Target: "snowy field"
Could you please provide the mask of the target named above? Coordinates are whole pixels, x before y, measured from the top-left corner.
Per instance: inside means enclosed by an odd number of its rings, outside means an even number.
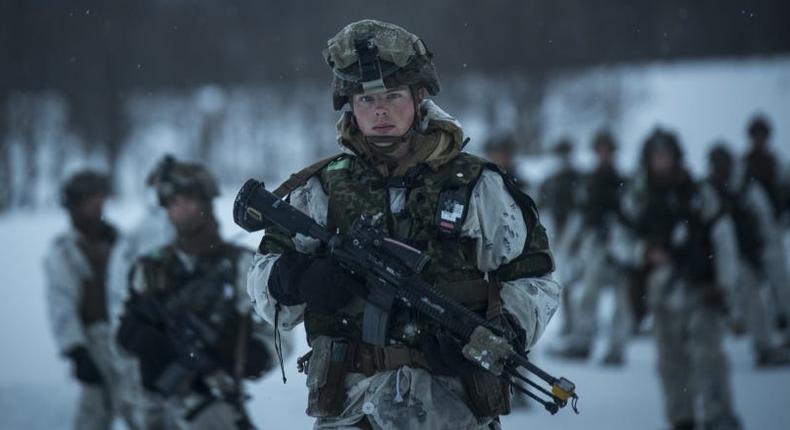
[[[42,256],[50,239],[67,225],[65,215],[54,212],[18,213],[0,217],[0,236],[5,244],[0,251],[2,296],[0,303],[0,429],[68,429],[73,415],[78,386],[70,380],[68,364],[58,358],[47,324],[44,302],[44,278],[40,269]],[[642,338],[633,342],[628,349],[628,363],[623,370],[604,369],[593,362],[582,365],[549,359],[539,348],[533,353],[533,359],[552,373],[566,376],[578,384],[581,414],[577,416],[567,409],[552,417],[536,406],[526,411],[519,411],[503,418],[504,428],[614,430],[659,429],[663,424],[662,405],[655,367],[655,354],[652,339]],[[747,429],[787,429],[790,425],[790,410],[786,407],[790,394],[790,370],[757,371],[753,367],[750,347],[746,340],[727,339],[726,346],[732,363],[736,406]],[[311,421],[304,414],[307,394],[303,376],[295,371],[295,356],[291,355],[286,362],[287,384],[283,385],[278,371],[249,386],[253,399],[248,405],[254,420],[262,429],[303,429],[311,427]],[[245,234],[231,222],[231,189],[216,205],[225,236],[255,247],[259,237]],[[128,228],[141,215],[141,208],[115,202],[109,206],[109,218],[119,226]],[[296,353],[300,354],[307,350],[300,327],[295,334],[299,339]],[[541,344],[546,345],[553,337],[558,324],[553,322]]]

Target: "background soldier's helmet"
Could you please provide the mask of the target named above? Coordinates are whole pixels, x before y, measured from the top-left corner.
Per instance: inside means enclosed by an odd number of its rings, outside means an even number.
[[[551,151],[556,155],[560,157],[569,157],[573,150],[573,144],[569,137],[562,137],[554,146]]]
[[[112,186],[110,178],[107,174],[101,173],[90,169],[86,169],[75,173],[64,182],[61,189],[60,198],[61,205],[66,208],[70,209],[74,208],[87,198],[99,194],[109,196],[112,192]]]
[[[146,179],[146,184],[155,188],[161,206],[165,206],[168,199],[177,194],[184,194],[197,197],[206,201],[210,201],[219,194],[219,188],[213,175],[201,164],[193,163],[179,162],[171,155],[165,155]]]
[[[602,129],[596,133],[592,141],[592,146],[593,150],[597,150],[604,146],[608,147],[610,150],[614,151],[617,149],[617,145],[613,136],[610,131],[606,129]]]
[[[425,88],[430,95],[436,95],[440,90],[439,80],[432,59],[433,54],[428,50],[422,40],[415,35],[396,25],[374,20],[363,20],[348,25],[327,42],[327,47],[323,52],[324,58],[333,71],[333,102],[335,110],[340,110],[350,99],[351,95],[361,93],[374,93],[406,85],[414,89]]]
[[[683,158],[683,152],[677,137],[673,132],[657,127],[647,138],[643,146],[640,160],[642,166],[648,166],[653,153],[659,149],[667,150],[673,157],[676,163],[679,165]]]
[[[768,121],[764,116],[758,115],[753,118],[750,122],[748,129],[748,133],[750,137],[755,138],[767,138],[770,134],[771,129]]]

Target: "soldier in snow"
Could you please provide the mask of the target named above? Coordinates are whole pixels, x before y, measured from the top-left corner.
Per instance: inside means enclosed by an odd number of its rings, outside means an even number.
[[[113,362],[111,331],[108,322],[105,278],[110,251],[117,236],[116,229],[103,219],[104,204],[111,191],[110,177],[91,170],[83,170],[71,176],[62,187],[61,203],[68,212],[71,223],[70,229],[57,237],[45,258],[45,272],[47,280],[47,303],[53,331],[59,351],[72,362],[74,374],[81,385],[80,399],[74,429],[110,429],[115,416],[122,413],[130,427],[134,428],[134,420],[130,411],[121,403],[118,382],[121,378]]]
[[[463,305],[499,323],[522,340],[520,348],[530,348],[539,339],[557,307],[561,288],[551,275],[553,264],[545,233],[532,200],[498,166],[463,152],[466,141],[460,124],[428,98],[440,91],[431,53],[421,39],[398,26],[373,20],[351,23],[330,40],[323,55],[334,73],[333,98],[336,111],[348,105],[338,121],[337,134],[343,153],[309,166],[276,190],[293,205],[332,231],[346,232],[354,220],[364,213],[379,215],[387,235],[427,253],[433,261],[423,274],[426,280]],[[287,330],[303,322],[312,351],[306,364],[309,393],[307,413],[316,418],[315,428],[406,429],[499,429],[499,416],[510,411],[509,386],[473,365],[462,356],[460,347],[424,318],[404,307],[394,307],[388,346],[380,347],[361,341],[361,317],[365,301],[351,294],[351,284],[364,282],[347,273],[317,242],[298,235],[292,238],[273,229],[266,231],[249,275],[248,292],[259,315]]]
[[[146,429],[247,429],[252,427],[244,406],[246,398],[243,388],[244,380],[259,377],[273,365],[269,326],[253,316],[245,292],[247,273],[253,254],[245,249],[226,242],[219,236],[219,227],[213,212],[212,201],[218,194],[217,182],[202,165],[179,162],[171,158],[165,160],[155,184],[159,199],[176,231],[176,238],[170,243],[139,258],[132,269],[130,290],[120,321],[117,335],[120,346],[138,360],[142,384],[149,398],[145,401],[144,424]]]

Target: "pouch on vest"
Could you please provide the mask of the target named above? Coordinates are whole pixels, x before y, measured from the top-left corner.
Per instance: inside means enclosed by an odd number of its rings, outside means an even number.
[[[503,381],[497,376],[484,369],[480,368],[462,376],[462,382],[466,390],[470,401],[469,404],[471,410],[478,418],[491,417],[496,417],[502,415],[508,415],[511,411],[511,393],[509,384]]]
[[[332,417],[339,416],[343,410],[346,396],[345,383],[345,377],[347,370],[347,358],[349,351],[349,345],[346,340],[329,338],[324,336],[318,336],[312,343],[312,352],[307,369],[307,386],[309,390],[307,415],[314,417]]]

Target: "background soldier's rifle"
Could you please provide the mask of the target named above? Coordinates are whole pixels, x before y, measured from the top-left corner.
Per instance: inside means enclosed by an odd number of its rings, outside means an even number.
[[[145,303],[138,307],[148,320],[164,326],[167,335],[179,357],[165,368],[155,382],[156,388],[167,397],[187,397],[197,382],[201,387],[202,399],[194,405],[189,405],[186,420],[192,420],[203,410],[216,401],[225,401],[233,406],[238,416],[237,429],[246,430],[255,428],[247,414],[244,404],[248,397],[244,392],[238,367],[243,368],[244,364],[235,363],[235,369],[225,369],[220,361],[216,348],[224,334],[221,327],[229,321],[241,323],[239,336],[244,337],[235,344],[235,352],[246,353],[246,345],[249,329],[246,318],[240,318],[235,307],[235,288],[228,280],[228,273],[233,273],[227,262],[223,262],[206,275],[181,286],[174,291],[167,291],[144,298]],[[236,360],[244,360],[237,356]]]

